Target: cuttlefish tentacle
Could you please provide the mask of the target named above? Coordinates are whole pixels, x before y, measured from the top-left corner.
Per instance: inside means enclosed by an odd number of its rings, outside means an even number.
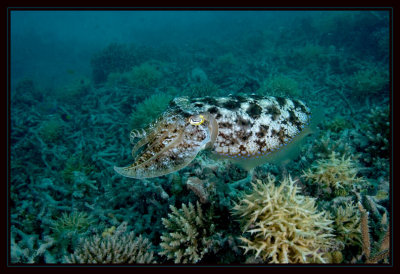
[[[146,155],[141,155],[137,153],[143,146],[147,145],[146,150],[148,152],[154,152],[154,146],[159,144],[155,140],[167,139],[165,138],[168,133],[168,125],[167,125],[158,119],[156,122],[145,129],[139,130],[133,130],[130,135],[131,143],[135,143],[133,140],[138,137],[142,137],[135,145],[132,150],[132,156],[135,162],[141,157]]]
[[[130,133],[130,141],[133,145],[135,142],[133,141],[137,138],[141,138],[141,139],[145,138],[147,134],[145,130],[146,129],[133,129]]]
[[[132,157],[134,157],[135,159],[137,151],[148,143],[148,139],[149,138],[145,137],[141,139],[135,144],[135,145],[132,149]]]

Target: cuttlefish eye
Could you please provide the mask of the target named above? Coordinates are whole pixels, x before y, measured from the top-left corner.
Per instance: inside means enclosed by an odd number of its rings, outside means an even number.
[[[201,125],[205,120],[204,116],[202,115],[197,115],[195,116],[191,116],[189,119],[190,124],[193,125]]]

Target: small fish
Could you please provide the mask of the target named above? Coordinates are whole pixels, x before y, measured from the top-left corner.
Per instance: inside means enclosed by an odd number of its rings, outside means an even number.
[[[246,97],[231,95],[217,98],[209,97],[197,98],[179,97],[172,100],[168,108],[155,122],[145,129],[131,131],[131,142],[136,138],[142,138],[133,146],[132,155],[135,159],[132,165],[125,167],[114,167],[115,171],[123,176],[140,179],[162,176],[184,168],[192,161],[200,151],[207,149],[221,157],[243,162],[251,162],[255,165],[261,164],[259,160],[269,157],[289,144],[301,135],[310,122],[311,111],[302,101],[279,97],[252,95]]]

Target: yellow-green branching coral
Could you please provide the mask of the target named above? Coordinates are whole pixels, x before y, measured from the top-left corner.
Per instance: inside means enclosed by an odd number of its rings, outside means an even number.
[[[54,239],[56,244],[60,246],[65,249],[69,248],[76,245],[79,241],[80,237],[87,234],[90,227],[92,225],[95,223],[94,217],[84,212],[72,211],[74,212],[68,213],[64,212],[58,217],[54,220],[51,221],[50,227],[52,231],[51,235]]]
[[[170,95],[163,93],[159,93],[153,95],[137,105],[135,110],[131,113],[129,125],[131,129],[139,129],[144,127],[154,120],[164,111],[165,111],[169,103],[172,98]]]
[[[196,203],[196,208],[190,201],[188,205],[182,204],[182,208],[178,210],[177,208],[171,205],[170,208],[172,212],[168,214],[168,219],[164,218],[162,219],[163,225],[167,228],[169,232],[165,232],[161,237],[162,242],[160,244],[162,251],[158,254],[167,256],[168,259],[174,259],[174,263],[196,263],[200,261],[207,252],[208,254],[214,243],[212,237],[215,231],[215,226],[204,216],[199,202]]]
[[[59,240],[61,237],[70,236],[73,234],[80,234],[86,232],[90,226],[94,223],[93,217],[85,212],[79,212],[75,211],[70,213],[63,212],[60,217],[53,221],[52,222],[51,228],[53,232],[54,237]]]
[[[333,226],[335,229],[335,234],[337,235],[337,239],[347,246],[352,245],[357,245],[361,246],[361,216],[357,206],[352,203],[346,203],[344,207],[340,206],[334,209],[334,218],[333,216],[334,221]]]
[[[359,183],[364,181],[363,178],[357,176],[358,169],[357,169],[356,165],[350,156],[346,158],[344,154],[341,158],[337,158],[335,152],[332,152],[328,159],[323,159],[318,161],[312,165],[311,169],[304,171],[302,176],[313,183],[317,183],[323,188],[328,188],[334,192],[336,196],[347,196],[348,192],[352,189],[354,184]]]
[[[314,198],[307,197],[299,194],[299,189],[290,176],[283,179],[280,186],[275,186],[275,180],[269,175],[267,184],[258,179],[256,183],[252,183],[252,191],[249,193],[241,193],[241,198],[238,203],[233,206],[233,214],[240,217],[245,237],[240,238],[244,244],[245,253],[253,252],[256,258],[260,257],[264,262],[273,263],[329,263],[327,253],[334,243],[331,225],[332,221],[327,218],[325,212],[319,212],[316,207]]]

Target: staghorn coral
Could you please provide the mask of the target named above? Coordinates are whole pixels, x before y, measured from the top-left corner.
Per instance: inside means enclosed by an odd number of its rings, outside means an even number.
[[[210,215],[204,216],[199,202],[196,203],[196,209],[190,201],[188,205],[182,204],[182,208],[179,210],[175,207],[171,205],[170,208],[172,212],[168,214],[169,219],[162,218],[163,225],[170,231],[164,233],[161,237],[161,241],[160,245],[162,250],[159,254],[165,256],[169,259],[174,259],[174,263],[196,263],[200,261],[206,253],[210,252],[215,242],[212,238],[215,232],[215,225],[210,223]]]
[[[163,93],[159,93],[153,95],[137,105],[135,111],[133,111],[130,117],[130,122],[129,124],[131,129],[137,129],[142,128],[148,125],[152,121],[160,115],[167,107],[169,103],[172,98],[170,95]]]
[[[299,194],[299,189],[295,184],[291,177],[285,177],[279,186],[275,186],[275,179],[268,175],[268,183],[263,183],[260,179],[252,184],[252,191],[247,194],[242,191],[242,197],[239,201],[233,208],[233,214],[239,217],[247,237],[240,237],[244,244],[245,253],[250,251],[255,252],[255,257],[261,257],[264,262],[273,263],[328,263],[326,253],[334,245],[331,225],[332,221],[328,219],[324,212],[318,212],[316,207],[314,198],[307,197]]]
[[[142,235],[135,237],[134,232],[126,233],[126,224],[124,221],[116,230],[113,235],[112,233],[101,236],[102,235],[96,235],[82,240],[80,245],[71,255],[64,258],[67,263],[94,264],[98,263],[101,264],[133,264],[135,263],[140,264],[146,264],[155,263],[155,260],[153,256],[153,251],[150,252],[151,244],[147,238],[142,237]]]
[[[356,177],[358,171],[353,160],[349,157],[345,158],[345,154],[340,158],[336,158],[336,153],[333,151],[328,159],[319,160],[312,165],[311,169],[304,171],[302,176],[313,183],[315,183],[322,187],[325,190],[333,192],[337,196],[346,196],[351,189],[352,189],[354,184],[359,183],[364,181],[364,179],[360,177]]]
[[[360,213],[356,206],[352,203],[345,203],[344,207],[340,206],[334,208],[333,226],[338,240],[347,246],[352,245],[357,245],[361,246],[361,226],[360,217],[361,219]]]
[[[352,154],[352,157],[356,159],[358,157],[353,150],[355,150],[348,144],[350,143],[345,136],[332,134],[329,130],[328,132],[321,136],[321,138],[315,139],[314,143],[310,151],[309,156],[310,154],[318,158],[329,158],[333,152],[337,153],[339,156],[348,155]]]
[[[335,119],[326,123],[326,128],[331,131],[337,133],[339,133],[344,130],[353,127],[353,125],[351,121],[342,116],[337,116]]]

